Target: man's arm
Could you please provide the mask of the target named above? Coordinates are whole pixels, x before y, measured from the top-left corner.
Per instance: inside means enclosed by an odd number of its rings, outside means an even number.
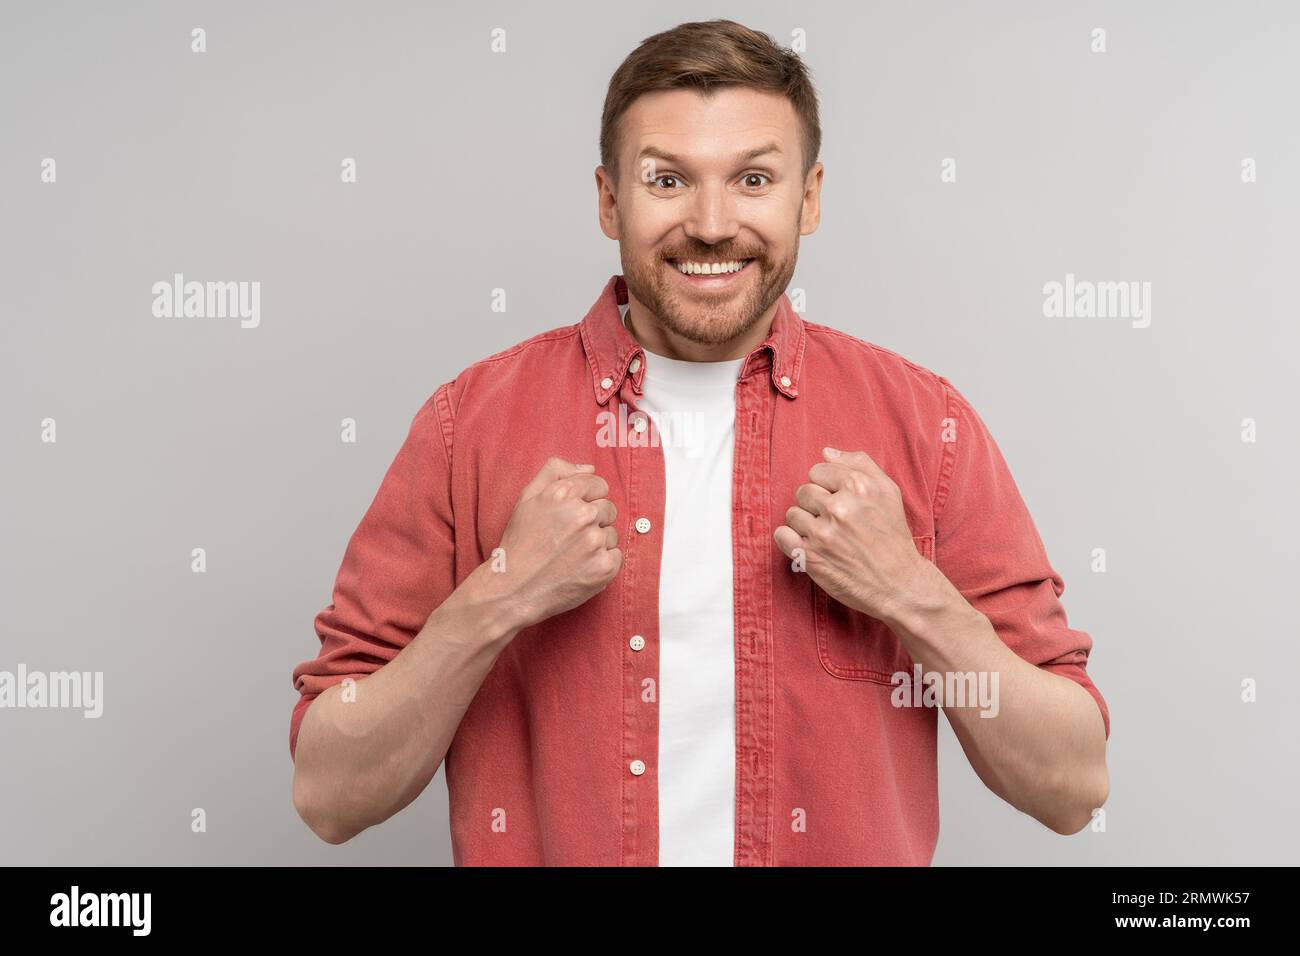
[[[580,605],[608,585],[621,567],[616,507],[608,497],[609,485],[588,466],[551,458],[521,492],[493,559],[480,565],[431,613],[418,633],[387,664],[355,683],[349,696],[336,684],[317,695],[303,715],[295,742],[294,804],[303,820],[325,841],[338,844],[401,810],[424,790],[443,761],[463,717],[496,658],[520,630]],[[368,528],[372,533],[381,523],[372,519]]]
[[[1108,797],[1109,781],[1106,760],[1106,728],[1096,700],[1080,684],[1024,661],[1000,640],[989,618],[973,608],[936,568],[924,559],[917,572],[932,576],[929,591],[919,589],[883,617],[924,672],[998,674],[996,716],[984,717],[975,701],[963,706],[944,706],[944,711],[978,777],[998,796],[1060,834],[1074,834],[1083,828]]]
[[[443,762],[463,717],[495,661],[519,631],[580,604],[607,585],[621,565],[615,508],[593,467],[551,458],[521,491],[493,561],[482,563],[456,587],[454,581],[456,540],[451,497],[451,460],[454,438],[449,385],[441,387],[418,412],[373,501],[350,540],[334,586],[332,603],[315,618],[321,654],[294,668],[294,685],[301,695],[290,720],[290,750],[295,762],[292,799],[301,818],[324,840],[338,844],[399,811],[423,791]]]
[[[293,798],[299,816],[326,842],[338,844],[401,810],[421,794],[441,766],[463,716],[496,659],[520,629],[507,605],[484,592],[481,575],[489,572],[487,563],[479,567],[433,612],[415,638],[385,666],[355,682],[345,697],[345,684],[333,684],[314,699],[303,714],[296,741]]]
[[[1051,566],[1035,525],[1005,459],[982,418],[953,384],[942,378],[947,402],[944,430],[951,426],[935,492],[935,563],[919,561],[915,587],[896,589],[881,614],[915,658],[939,673],[984,672],[999,677],[999,708],[996,718],[981,717],[978,708],[945,706],[945,712],[973,768],[992,792],[1060,834],[1072,834],[1083,828],[1110,794],[1105,745],[1110,731],[1108,708],[1085,668],[1094,642],[1087,633],[1070,627],[1060,598],[1065,582]]]
[[[943,431],[955,430],[955,441],[945,442],[934,496],[935,563],[918,553],[905,515],[900,489],[866,453],[827,450],[827,461],[814,465],[775,537],[784,554],[802,548],[808,573],[835,600],[887,623],[922,670],[942,675],[971,673],[997,677],[997,717],[980,717],[981,707],[957,707],[939,699],[975,771],[992,791],[1061,834],[1078,832],[1109,794],[1105,747],[1109,732],[1108,708],[1085,670],[1092,642],[1087,634],[1069,627],[1059,598],[1065,584],[1049,564],[1040,538],[1003,457],[981,419],[948,380],[942,378],[946,399]]]

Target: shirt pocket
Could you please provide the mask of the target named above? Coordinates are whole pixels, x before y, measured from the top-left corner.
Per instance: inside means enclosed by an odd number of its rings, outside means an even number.
[[[825,591],[813,583],[813,611],[817,653],[825,670],[836,678],[893,684],[892,676],[899,671],[907,675],[905,683],[912,683],[914,662],[892,630],[882,621],[844,605],[827,595]],[[934,535],[912,536],[917,549],[929,562],[934,560]]]

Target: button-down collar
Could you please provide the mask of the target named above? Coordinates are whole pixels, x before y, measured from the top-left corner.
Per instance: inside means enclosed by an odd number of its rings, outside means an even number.
[[[603,406],[620,390],[625,379],[630,377],[634,391],[641,395],[646,363],[639,360],[644,350],[623,323],[619,307],[629,302],[625,277],[616,274],[610,278],[600,296],[581,322],[582,339],[590,366],[596,401]],[[802,368],[806,334],[802,320],[793,309],[787,294],[781,293],[769,332],[763,342],[749,353],[739,372],[740,379],[769,361],[772,382],[779,392],[792,399],[798,395],[800,373]]]

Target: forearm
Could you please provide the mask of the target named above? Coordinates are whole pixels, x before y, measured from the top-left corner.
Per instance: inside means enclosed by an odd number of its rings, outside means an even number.
[[[322,839],[338,844],[393,815],[414,800],[434,777],[447,752],[463,716],[496,659],[519,629],[498,599],[485,597],[483,564],[432,613],[419,633],[390,662],[356,683],[353,701],[344,698],[342,685],[333,685],[315,698],[304,713],[296,745],[293,797],[300,816]]]
[[[989,619],[972,607],[945,579],[946,588],[932,589],[926,605],[891,609],[887,622],[925,672],[996,674],[996,716],[981,716],[983,708],[971,700],[961,707],[945,702],[944,711],[967,756],[982,781],[997,795],[1058,833],[1075,833],[1088,823],[1092,810],[1102,805],[1108,794],[1104,724],[1095,699],[1076,682],[1031,664],[1014,653],[998,637]]]

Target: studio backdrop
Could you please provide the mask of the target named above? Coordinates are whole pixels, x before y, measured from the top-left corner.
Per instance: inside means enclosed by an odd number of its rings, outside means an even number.
[[[948,378],[977,408],[1004,453],[1057,571],[1070,623],[1094,639],[1088,671],[1108,702],[1110,791],[1102,823],[1065,838],[1001,801],[977,779],[945,719],[940,721],[941,830],[934,864],[1281,864],[1297,859],[1294,797],[1300,784],[1297,633],[1296,225],[1300,215],[1300,14],[1293,3],[762,3],[699,5],[164,2],[118,4],[6,1],[0,11],[0,444],[4,507],[0,527],[0,673],[82,674],[82,705],[0,708],[2,862],[32,864],[451,864],[444,773],[407,809],[342,846],[322,843],[294,812],[288,739],[294,665],[320,650],[312,619],[325,606],[346,545],[422,403],[466,366],[539,332],[580,321],[619,266],[618,247],[598,230],[595,181],[600,110],[611,72],[642,39],[683,21],[729,16],[801,52],[820,94],[825,172],[820,229],[802,240],[790,293],[804,317],[890,349]],[[194,316],[168,292],[191,282],[223,284],[239,307]]]

